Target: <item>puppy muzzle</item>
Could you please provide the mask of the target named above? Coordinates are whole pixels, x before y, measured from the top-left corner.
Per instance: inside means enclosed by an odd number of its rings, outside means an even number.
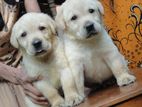
[[[35,51],[35,55],[39,55],[45,53],[46,51],[45,49],[44,51],[42,44],[42,40],[38,39],[35,39],[32,43],[33,46]]]
[[[87,34],[87,38],[89,38],[93,36],[98,34],[98,33],[95,28],[94,25],[95,24],[91,22],[87,22],[85,25],[85,27]]]

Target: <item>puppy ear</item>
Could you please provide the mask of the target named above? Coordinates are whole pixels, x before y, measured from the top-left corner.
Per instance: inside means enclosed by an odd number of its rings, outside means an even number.
[[[57,14],[55,18],[56,23],[58,28],[60,28],[64,30],[66,29],[66,27],[63,15],[63,11],[62,6],[60,7],[58,7],[57,12]]]
[[[53,20],[49,21],[51,22],[50,25],[51,31],[54,36],[56,33],[56,25],[54,21]]]
[[[101,15],[104,15],[104,9],[102,4],[98,1],[96,1],[97,3],[98,10]]]
[[[12,47],[19,48],[19,45],[17,40],[16,35],[12,29],[12,33],[10,39],[10,43],[14,46]]]

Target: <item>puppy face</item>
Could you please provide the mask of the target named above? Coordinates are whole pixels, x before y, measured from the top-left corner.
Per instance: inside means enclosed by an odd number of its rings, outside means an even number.
[[[11,43],[15,48],[19,48],[22,52],[32,56],[42,56],[48,53],[52,50],[52,47],[55,35],[55,25],[53,20],[48,16],[42,13],[28,13],[21,17],[16,23],[13,28],[11,38]]]
[[[101,32],[101,27],[102,22],[101,17],[104,12],[103,8],[101,4],[98,0],[67,0],[61,7],[57,12],[56,20],[59,26],[63,28],[63,29],[71,34],[72,38],[79,39],[87,39],[93,37],[95,35],[96,35]]]

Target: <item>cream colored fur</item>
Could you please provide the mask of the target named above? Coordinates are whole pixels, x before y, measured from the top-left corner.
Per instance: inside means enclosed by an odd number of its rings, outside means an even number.
[[[85,77],[85,81],[93,83],[94,82],[102,83],[104,81],[109,78],[113,75],[116,79],[119,86],[127,85],[135,81],[135,76],[131,75],[128,68],[124,58],[120,53],[108,34],[104,28],[102,20],[102,15],[104,14],[104,10],[102,5],[101,4],[98,0],[66,0],[66,2],[58,9],[56,18],[56,22],[58,25],[59,29],[64,33],[61,35],[64,39],[65,53],[69,61],[70,66],[75,80],[78,91],[81,96],[84,96],[84,75]],[[85,26],[90,23],[92,23],[97,33],[88,36]],[[83,70],[84,72],[85,70],[85,76],[84,74]],[[92,13],[92,9],[94,10]]]
[[[27,13],[18,20],[14,26],[12,31],[11,40],[12,45],[17,48],[22,52],[23,58],[23,65],[25,69],[28,76],[31,77],[35,78],[40,76],[43,79],[36,82],[34,82],[35,87],[47,98],[52,107],[64,107],[76,105],[83,101],[83,98],[78,94],[76,89],[74,79],[73,81],[72,73],[69,67],[68,63],[64,54],[64,51],[62,41],[57,35],[56,37],[56,27],[54,22],[48,15],[41,13]],[[29,107],[44,107],[33,103],[28,97],[25,97],[26,102],[28,106]],[[38,46],[38,51],[34,48],[33,43],[36,40],[41,40],[43,45],[39,48]],[[58,92],[58,89],[62,86],[65,97],[66,98],[62,98]],[[44,49],[44,52],[40,51]]]

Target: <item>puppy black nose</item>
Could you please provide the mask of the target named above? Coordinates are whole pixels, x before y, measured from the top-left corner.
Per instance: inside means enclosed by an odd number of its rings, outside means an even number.
[[[88,33],[92,31],[95,31],[94,24],[90,23],[85,26],[85,27]]]
[[[33,41],[32,44],[33,45],[35,49],[40,49],[42,46],[42,41],[38,39],[37,39]]]

